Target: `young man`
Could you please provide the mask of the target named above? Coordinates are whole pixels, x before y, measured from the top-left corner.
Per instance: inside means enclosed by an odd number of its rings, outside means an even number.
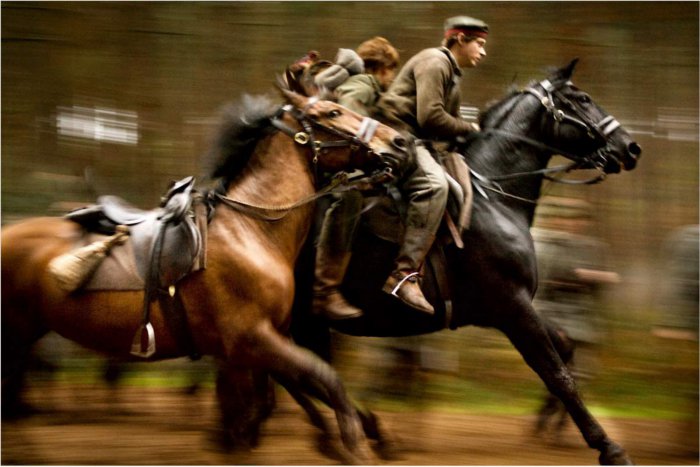
[[[357,317],[363,314],[361,310],[349,304],[343,297],[338,288],[342,282],[351,257],[351,249],[353,238],[361,213],[363,198],[359,192],[351,191],[338,196],[326,212],[324,216],[316,257],[314,295],[313,303],[314,313],[325,315],[328,319],[337,320]],[[314,79],[316,86],[334,90],[338,103],[362,115],[371,117],[376,115],[376,105],[381,95],[392,82],[399,62],[399,53],[387,39],[377,36],[362,43],[356,50],[358,56],[362,59],[365,72],[357,74],[346,73],[347,77],[339,86],[337,77],[344,75],[343,71],[337,65],[353,62],[347,49],[340,49],[345,52],[336,59],[336,66],[318,74]]]
[[[442,46],[423,50],[411,58],[404,66],[388,90],[380,100],[379,104],[389,124],[409,132],[424,141],[417,149],[416,164],[405,171],[398,183],[398,187],[409,204],[404,221],[405,229],[395,267],[382,289],[395,296],[411,307],[429,314],[434,314],[434,308],[425,298],[417,281],[426,256],[432,245],[446,205],[448,193],[447,181],[443,171],[436,159],[454,138],[479,130],[478,125],[462,120],[458,114],[461,99],[459,84],[463,68],[476,67],[486,55],[485,47],[488,34],[488,25],[480,20],[466,16],[456,16],[445,21]]]

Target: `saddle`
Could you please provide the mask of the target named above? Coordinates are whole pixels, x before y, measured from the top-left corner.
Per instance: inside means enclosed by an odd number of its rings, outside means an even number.
[[[469,168],[460,153],[450,152],[441,153],[439,161],[445,172],[449,189],[446,209],[440,230],[447,230],[450,240],[455,243],[458,248],[463,248],[463,243],[461,237],[462,232],[469,227],[471,217],[473,198],[472,183]],[[365,208],[363,216],[363,222],[371,232],[380,238],[393,243],[399,243],[403,232],[402,217],[406,207],[406,202],[397,188],[392,185],[386,185],[386,192],[375,196],[367,196],[365,200]]]
[[[176,283],[188,274],[205,267],[206,218],[203,205],[194,203],[193,191],[194,177],[189,177],[173,183],[162,199],[159,207],[152,210],[141,210],[118,197],[110,195],[98,197],[96,204],[73,211],[64,217],[79,224],[88,232],[103,235],[113,235],[120,225],[128,227],[129,238],[124,246],[116,246],[115,250],[122,248],[132,250],[133,258],[139,277],[146,283],[149,278],[149,271],[153,278],[157,277],[157,287],[166,288]],[[119,284],[123,282],[119,277],[110,277],[111,281],[101,280],[102,284],[110,283]],[[87,285],[88,289],[100,288]],[[120,290],[118,285],[112,289]],[[128,290],[133,287],[123,287]]]
[[[137,278],[142,280],[144,294],[143,322],[132,347],[132,354],[147,358],[155,352],[155,340],[149,318],[151,302],[158,298],[174,331],[189,349],[192,359],[196,357],[186,323],[186,315],[175,285],[185,276],[206,267],[206,241],[207,207],[193,191],[194,177],[187,177],[172,184],[161,200],[160,206],[152,210],[142,210],[115,196],[100,196],[96,204],[70,212],[65,218],[81,225],[89,233],[88,238],[93,239],[97,236],[112,235],[119,229],[127,228],[129,233],[127,241],[117,246],[98,268],[93,277],[84,288],[90,290],[134,290],[133,272],[128,271],[129,267],[115,267],[114,263],[118,261],[135,264]],[[145,332],[145,344],[143,338]]]

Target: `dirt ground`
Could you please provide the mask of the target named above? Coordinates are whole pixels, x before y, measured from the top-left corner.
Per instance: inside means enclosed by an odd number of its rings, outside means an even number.
[[[315,430],[307,421],[304,414],[283,391],[278,391],[278,407],[264,427],[260,445],[248,454],[232,454],[219,451],[211,440],[217,419],[212,390],[201,390],[195,395],[186,395],[180,390],[130,388],[110,389],[103,386],[70,387],[58,382],[34,386],[28,398],[38,410],[37,415],[17,421],[7,421],[2,424],[2,464],[63,465],[210,465],[233,464],[256,465],[321,465],[338,463],[315,449]],[[569,425],[560,442],[534,437],[531,433],[533,417],[471,415],[436,413],[380,413],[383,421],[402,444],[401,459],[387,461],[376,459],[376,464],[397,465],[588,465],[597,463],[597,453],[587,448],[578,433]],[[610,435],[625,447],[637,465],[698,465],[698,456],[679,442],[688,429],[683,423],[662,421],[602,419],[602,423]]]

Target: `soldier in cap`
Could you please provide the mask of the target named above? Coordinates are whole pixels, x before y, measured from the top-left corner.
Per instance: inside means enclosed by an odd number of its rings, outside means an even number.
[[[418,145],[416,161],[401,174],[397,185],[408,205],[404,221],[405,229],[399,252],[394,267],[383,288],[385,292],[390,293],[412,307],[429,314],[435,313],[432,305],[425,299],[418,282],[418,276],[426,256],[432,245],[447,202],[448,186],[444,171],[436,160],[440,146],[447,147],[454,139],[479,130],[478,125],[462,120],[458,112],[461,99],[459,85],[463,68],[476,67],[486,55],[485,46],[489,28],[483,21],[465,16],[450,17],[445,23],[442,46],[425,49],[413,56],[404,66],[386,93],[380,99],[379,106],[389,124],[409,132],[424,141]]]

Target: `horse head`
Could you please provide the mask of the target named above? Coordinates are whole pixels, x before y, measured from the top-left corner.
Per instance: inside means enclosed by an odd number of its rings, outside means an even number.
[[[528,87],[524,92],[537,98],[544,111],[540,126],[543,136],[542,141],[558,151],[554,152],[573,160],[577,164],[576,168],[593,168],[608,173],[619,173],[622,168],[632,171],[641,155],[641,148],[615,118],[607,113],[585,92],[574,86],[571,80],[578,58],[568,65],[554,72],[546,79]]]
[[[372,169],[383,168],[392,171],[398,169],[402,162],[413,154],[413,145],[396,130],[371,118],[362,116],[332,101],[323,100],[316,96],[309,97],[290,90],[280,82],[280,90],[289,104],[283,108],[290,121],[294,121],[297,129],[281,124],[281,120],[273,120],[273,124],[293,137],[298,144],[307,145],[312,149],[314,163],[328,171],[335,171],[349,168]]]

